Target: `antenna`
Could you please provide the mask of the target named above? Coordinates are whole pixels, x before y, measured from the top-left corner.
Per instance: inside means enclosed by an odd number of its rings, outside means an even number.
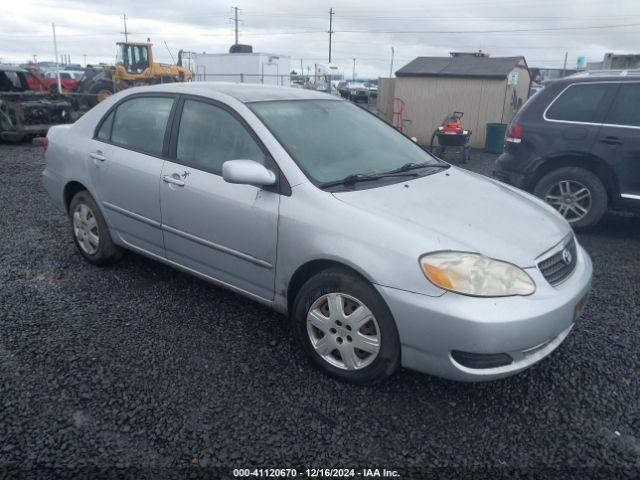
[[[163,42],[172,60],[173,64],[176,64],[175,60],[166,42],[166,41],[163,40]]]

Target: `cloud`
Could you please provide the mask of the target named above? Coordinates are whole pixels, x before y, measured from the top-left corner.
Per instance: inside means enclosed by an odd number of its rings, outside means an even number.
[[[394,70],[420,55],[445,55],[454,50],[484,50],[495,56],[525,55],[530,66],[562,67],[565,52],[569,52],[569,65],[574,66],[578,56],[585,55],[589,61],[601,60],[606,51],[631,52],[638,43],[640,31],[637,27],[574,29],[588,27],[640,24],[640,3],[634,0],[576,2],[572,0],[461,0],[453,5],[446,2],[398,0],[391,2],[381,0],[328,2],[317,0],[301,2],[290,0],[244,0],[236,5],[241,8],[241,43],[253,44],[254,50],[290,55],[294,69],[299,66],[301,57],[304,66],[328,61],[328,10],[334,8],[333,60],[350,76],[354,57],[359,77],[388,76],[392,45],[396,52]],[[59,52],[70,55],[73,62],[82,63],[85,54],[88,63],[113,62],[115,55],[115,42],[123,40],[123,13],[127,13],[130,38],[136,40],[153,39],[156,59],[168,63],[172,60],[164,45],[165,41],[174,54],[179,49],[213,53],[226,52],[233,41],[231,4],[206,0],[124,0],[102,1],[78,0],[28,0],[5,3],[0,21],[0,60],[7,62],[24,62],[36,54],[39,60],[53,60],[51,22],[56,24]]]

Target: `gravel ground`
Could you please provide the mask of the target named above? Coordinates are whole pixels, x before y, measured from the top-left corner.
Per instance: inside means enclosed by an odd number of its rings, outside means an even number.
[[[131,253],[116,266],[100,269],[85,263],[72,244],[67,218],[49,203],[40,181],[42,157],[39,147],[0,145],[0,321],[0,469],[43,467],[141,468],[360,465],[398,467],[440,466],[461,467],[625,467],[640,474],[640,256],[640,217],[611,214],[598,229],[578,237],[595,260],[594,294],[575,330],[554,354],[528,371],[503,381],[481,384],[459,384],[404,370],[380,386],[357,387],[339,383],[313,370],[295,347],[286,319],[253,302]],[[490,156],[478,154],[468,166],[477,171],[491,172]]]

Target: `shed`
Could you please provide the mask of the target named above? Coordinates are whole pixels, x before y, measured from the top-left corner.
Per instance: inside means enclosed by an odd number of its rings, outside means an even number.
[[[531,78],[525,58],[521,56],[511,57],[493,57],[481,52],[466,53],[462,52],[452,52],[449,57],[418,57],[397,71],[395,78],[379,79],[378,114],[394,125],[398,123],[400,115],[396,114],[394,120],[394,97],[396,113],[404,103],[402,115],[407,134],[417,137],[419,144],[429,144],[432,133],[440,125],[447,114],[456,111],[464,111],[463,126],[473,131],[471,147],[484,147],[486,123],[509,123],[528,96]]]

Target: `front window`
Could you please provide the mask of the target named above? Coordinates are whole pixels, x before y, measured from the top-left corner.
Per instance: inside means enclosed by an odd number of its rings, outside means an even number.
[[[147,45],[141,45],[119,44],[119,48],[116,63],[122,65],[130,72],[139,73],[149,67],[148,52]]]
[[[292,100],[280,101],[256,102],[248,105],[270,130],[309,178],[318,184],[340,181],[352,175],[378,175],[400,169],[407,165],[442,166],[443,164],[395,129],[373,115],[348,102],[329,100]]]
[[[262,164],[266,162],[265,154],[244,126],[230,113],[224,109],[208,103],[191,100],[185,100],[182,115],[179,125],[177,145],[177,158],[179,162],[197,169],[218,174],[222,171],[222,164],[229,160],[244,159],[253,160]]]
[[[26,79],[22,72],[10,71],[0,71],[0,91],[8,92],[15,91],[24,91],[28,90],[28,85]]]

